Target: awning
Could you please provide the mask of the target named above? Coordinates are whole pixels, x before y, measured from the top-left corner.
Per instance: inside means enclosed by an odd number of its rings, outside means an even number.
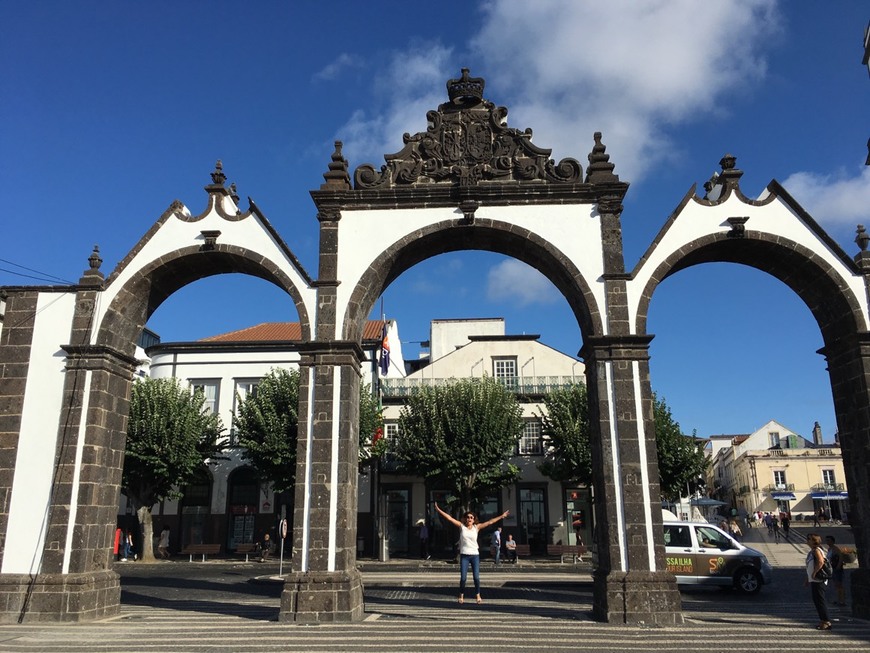
[[[848,500],[848,492],[843,491],[841,492],[815,492],[811,493],[811,498],[814,500]]]
[[[774,500],[785,500],[792,501],[796,499],[794,493],[790,492],[774,492],[770,494]]]

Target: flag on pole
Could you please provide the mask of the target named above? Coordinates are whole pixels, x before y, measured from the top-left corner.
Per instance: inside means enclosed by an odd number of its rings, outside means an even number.
[[[381,375],[385,377],[388,375],[390,360],[390,350],[387,332],[387,321],[385,320],[383,324],[382,335],[382,341],[380,357],[380,367]]]

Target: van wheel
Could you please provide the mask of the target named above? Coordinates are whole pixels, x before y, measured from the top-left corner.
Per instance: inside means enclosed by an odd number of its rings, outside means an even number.
[[[760,591],[762,584],[762,580],[760,575],[756,570],[749,568],[742,568],[734,575],[734,587],[741,592],[745,594],[755,594]]]

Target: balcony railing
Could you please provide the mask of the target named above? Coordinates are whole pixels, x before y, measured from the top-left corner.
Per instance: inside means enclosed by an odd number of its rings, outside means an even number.
[[[846,490],[845,483],[832,483],[830,484],[817,484],[811,487],[813,492],[830,492],[834,491],[838,492],[842,492]]]
[[[516,394],[546,394],[573,384],[584,382],[583,377],[563,376],[537,376],[535,377],[510,377],[496,378],[497,381]],[[417,378],[411,379],[405,378],[391,379],[383,377],[380,381],[383,396],[395,398],[408,397],[425,387],[434,387],[447,385],[457,381],[457,378]]]
[[[774,484],[768,485],[764,490],[769,493],[776,492],[794,492],[795,488],[794,484],[791,483],[787,484]]]
[[[751,489],[749,485],[743,485],[741,486],[740,486],[738,494],[742,495],[750,493]]]

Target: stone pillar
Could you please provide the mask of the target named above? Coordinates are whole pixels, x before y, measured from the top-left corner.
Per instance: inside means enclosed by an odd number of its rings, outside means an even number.
[[[286,579],[281,599],[280,621],[302,623],[346,622],[362,620],[364,611],[363,588],[360,574],[356,567],[356,541],[360,362],[364,354],[357,343],[335,341],[331,343],[314,343],[305,348],[300,365],[300,401],[293,543],[292,570]]]
[[[682,622],[681,602],[674,575],[666,571],[652,403],[649,379],[648,354],[650,336],[613,336],[587,339],[581,354],[586,362],[594,478],[597,566],[593,574],[594,588],[593,614],[596,618],[607,622],[673,624]]]
[[[870,620],[870,498],[870,410],[870,333],[864,332],[852,337],[839,339],[834,345],[826,345],[820,352],[826,357],[831,380],[834,404],[849,497],[849,522],[855,539],[859,568],[850,572],[851,584],[852,612],[854,616]]]
[[[27,574],[5,574],[0,577],[0,592],[3,596],[6,616],[25,620],[84,621],[116,614],[120,606],[120,586],[118,576],[112,569],[112,548],[123,460],[131,378],[136,361],[107,347],[66,345],[67,369],[55,461],[54,481],[49,508],[46,534],[39,574],[34,577]]]
[[[338,225],[341,216],[338,208],[321,206],[318,216],[320,228],[319,274],[317,282],[317,311],[315,341],[302,347],[299,417],[292,567],[282,591],[280,621],[303,623],[346,622],[362,620],[364,611],[363,588],[360,574],[356,566],[356,544],[360,365],[364,355],[359,343],[340,340],[336,311],[337,307]]]

